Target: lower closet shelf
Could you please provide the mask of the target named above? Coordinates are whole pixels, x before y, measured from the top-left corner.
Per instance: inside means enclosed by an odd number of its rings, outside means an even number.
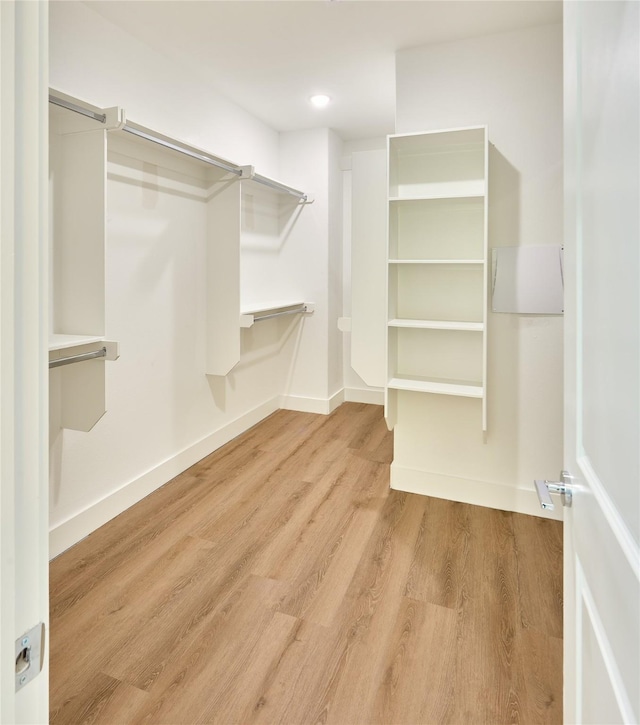
[[[249,305],[241,310],[240,319],[240,327],[245,328],[252,327],[254,323],[266,319],[290,315],[313,313],[315,304],[297,300],[295,301],[279,301],[260,304]]]
[[[395,377],[390,379],[387,386],[389,389],[449,395],[465,397],[479,398],[483,398],[483,387],[478,382],[414,377],[410,378],[400,377]]]
[[[50,385],[52,392],[50,409],[51,421],[54,428],[62,428],[86,432],[90,431],[106,412],[105,360],[116,361],[120,355],[118,342],[105,339],[101,336],[54,334],[49,339],[49,353]]]
[[[49,340],[49,351],[66,350],[73,347],[102,342],[105,338],[102,336],[82,335],[68,334],[51,334]]]

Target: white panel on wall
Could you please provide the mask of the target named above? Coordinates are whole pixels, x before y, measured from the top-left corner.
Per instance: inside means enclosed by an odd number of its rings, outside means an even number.
[[[351,317],[351,365],[367,385],[382,387],[386,384],[386,328],[385,324],[386,312],[385,288],[386,252],[387,237],[386,226],[386,150],[369,150],[352,154],[352,180]]]
[[[226,375],[240,360],[240,247],[241,187],[237,176],[227,174],[212,183],[206,204],[207,214],[207,359],[205,367],[207,374]]]
[[[494,312],[537,314],[561,314],[564,310],[564,292],[562,262],[562,248],[558,246],[527,246],[523,247],[504,247],[494,249],[492,254],[493,282],[492,308]]]

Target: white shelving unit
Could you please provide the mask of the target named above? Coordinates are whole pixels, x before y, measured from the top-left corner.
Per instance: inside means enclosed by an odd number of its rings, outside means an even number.
[[[49,372],[53,400],[57,401],[55,418],[61,427],[88,432],[106,412],[105,360],[115,360],[119,356],[117,343],[105,340],[106,149],[108,130],[119,126],[123,121],[123,112],[118,108],[102,109],[85,104],[79,106],[77,99],[57,93],[58,101],[70,104],[67,108],[51,103],[49,128],[50,154],[50,173],[49,184],[51,204],[50,243],[50,323],[49,362],[90,354],[105,348],[107,352],[103,358],[85,360],[53,369]],[[83,113],[72,110],[82,107]]]
[[[488,284],[487,275],[488,140],[486,126],[433,132],[389,136],[388,144],[387,367],[387,382],[385,390],[385,415],[390,429],[398,423],[398,394],[435,394],[475,398],[481,400],[483,432],[487,429],[486,399],[487,357],[486,329]]]
[[[54,339],[50,357],[59,357],[57,350],[79,346],[82,353],[89,352],[86,345],[103,341],[105,321],[105,248],[106,224],[107,136],[110,150],[129,160],[120,170],[134,183],[144,183],[146,172],[141,160],[158,166],[162,185],[201,199],[206,206],[207,234],[206,287],[207,291],[206,374],[225,376],[239,362],[241,327],[250,327],[255,315],[242,313],[240,287],[240,247],[242,207],[242,183],[276,200],[274,209],[289,217],[301,205],[313,203],[313,199],[302,191],[255,172],[254,166],[241,166],[204,150],[126,119],[124,111],[118,107],[102,109],[52,89],[49,96],[51,121],[50,125],[52,221],[52,318],[50,326]],[[289,308],[301,303],[286,301],[262,305],[254,319],[266,317],[268,311],[290,314]],[[116,343],[108,343],[107,359],[118,353]],[[83,373],[95,369],[99,361],[82,366]],[[313,312],[313,304],[305,303],[307,312]]]

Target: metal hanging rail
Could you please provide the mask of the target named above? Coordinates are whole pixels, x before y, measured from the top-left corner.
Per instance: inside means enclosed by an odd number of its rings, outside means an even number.
[[[89,352],[67,357],[51,360],[49,362],[49,369],[55,368],[67,365],[94,359],[101,358],[105,358],[107,354],[107,347],[103,347],[99,350]]]
[[[242,168],[230,162],[225,162],[214,156],[174,140],[170,140],[163,136],[155,133],[150,130],[131,123],[127,123],[123,126],[122,130],[136,136],[147,140],[213,166],[217,167],[239,176],[243,173]]]
[[[65,99],[55,95],[56,94],[49,93],[49,102],[58,106],[90,118],[104,124],[106,123],[107,116],[103,113],[99,113],[90,109],[83,107]]]
[[[307,201],[307,196],[304,192],[288,186],[277,181],[268,178],[259,174],[253,173],[252,180],[274,189],[288,194],[294,196],[303,201]]]
[[[187,156],[194,159],[219,168],[243,178],[249,179],[278,191],[294,197],[304,203],[310,202],[306,193],[282,183],[256,173],[252,167],[243,167],[217,157],[206,152],[160,134],[131,122],[126,122],[121,126],[121,130]],[[53,104],[95,120],[103,124],[107,123],[107,115],[83,106],[53,93],[49,93],[49,102]]]

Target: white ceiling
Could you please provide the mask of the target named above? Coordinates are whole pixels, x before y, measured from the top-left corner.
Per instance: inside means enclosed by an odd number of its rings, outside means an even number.
[[[89,0],[86,5],[136,38],[189,69],[227,97],[279,131],[325,126],[335,129],[345,140],[378,136],[394,131],[395,87],[395,52],[400,49],[562,21],[562,3],[549,0],[245,0],[124,0]],[[312,108],[307,100],[313,93],[325,93],[333,98],[329,107],[321,110]]]

